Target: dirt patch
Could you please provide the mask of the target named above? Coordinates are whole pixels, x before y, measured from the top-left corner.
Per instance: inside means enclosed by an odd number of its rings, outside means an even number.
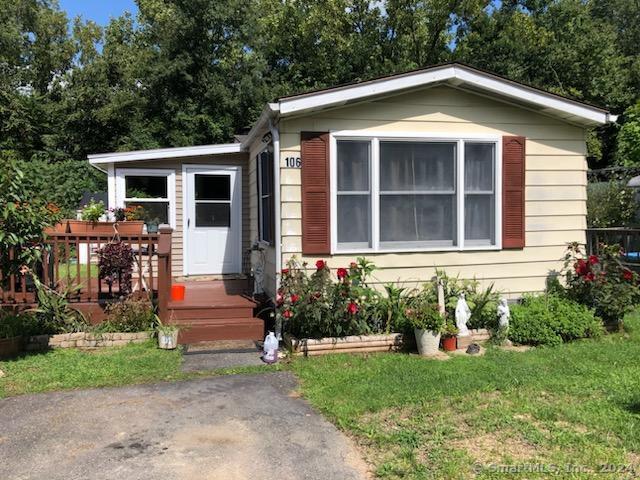
[[[487,433],[450,442],[450,446],[457,449],[466,451],[471,458],[476,462],[489,463],[497,463],[508,457],[513,461],[525,461],[534,458],[540,453],[540,449],[536,446],[516,437],[511,437],[497,433]]]

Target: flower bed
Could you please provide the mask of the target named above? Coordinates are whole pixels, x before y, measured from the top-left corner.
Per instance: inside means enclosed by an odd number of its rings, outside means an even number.
[[[149,340],[153,332],[118,333],[101,333],[77,332],[52,335],[43,335],[29,336],[26,345],[26,351],[33,351],[44,350],[52,348],[72,348],[91,349],[108,347],[121,346],[131,343],[143,343]]]
[[[399,333],[390,333],[392,334],[368,335],[357,335],[342,337],[330,337],[318,339],[298,339],[289,334],[285,334],[284,340],[287,347],[294,355],[312,356],[333,353],[356,353],[397,351],[403,347],[403,334]]]

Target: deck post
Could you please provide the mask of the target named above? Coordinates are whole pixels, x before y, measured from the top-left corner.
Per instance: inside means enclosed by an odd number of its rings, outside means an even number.
[[[159,226],[158,256],[158,315],[163,323],[168,323],[168,303],[172,281],[171,272],[171,242],[173,229],[168,225],[164,224]]]

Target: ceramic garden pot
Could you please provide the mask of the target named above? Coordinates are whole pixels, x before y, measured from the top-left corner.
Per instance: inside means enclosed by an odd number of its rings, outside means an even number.
[[[426,356],[433,355],[438,353],[439,349],[441,334],[428,330],[414,329],[418,351],[421,356]]]

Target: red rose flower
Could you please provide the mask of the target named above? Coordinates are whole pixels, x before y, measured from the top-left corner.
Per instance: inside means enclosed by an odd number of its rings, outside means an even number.
[[[588,272],[585,277],[585,280],[589,282],[594,280],[595,278],[595,276],[593,272]]]
[[[326,264],[324,260],[319,260],[316,262],[316,266],[317,270],[321,270],[325,268]]]
[[[295,304],[296,303],[298,302],[300,297],[296,294],[292,294],[291,297],[291,303]]]
[[[293,314],[290,310],[286,310],[283,312],[283,316],[288,319],[289,317],[290,319],[293,315]]]
[[[348,274],[348,273],[347,269],[343,268],[338,268],[337,271],[337,278],[341,280],[345,278]]]
[[[282,272],[281,270],[282,275],[288,275],[289,273],[289,269],[282,269]]]
[[[623,279],[627,281],[631,281],[633,278],[633,274],[631,270],[627,269],[626,268],[623,272]]]
[[[578,260],[575,265],[575,270],[577,274],[581,276],[585,275],[588,271],[589,268],[587,263],[582,259],[578,259]]]
[[[358,307],[356,303],[352,302],[350,302],[347,308],[348,313],[352,315],[355,315],[358,311]]]
[[[599,258],[595,255],[590,255],[588,258],[588,260],[589,264],[594,265],[599,263]]]

